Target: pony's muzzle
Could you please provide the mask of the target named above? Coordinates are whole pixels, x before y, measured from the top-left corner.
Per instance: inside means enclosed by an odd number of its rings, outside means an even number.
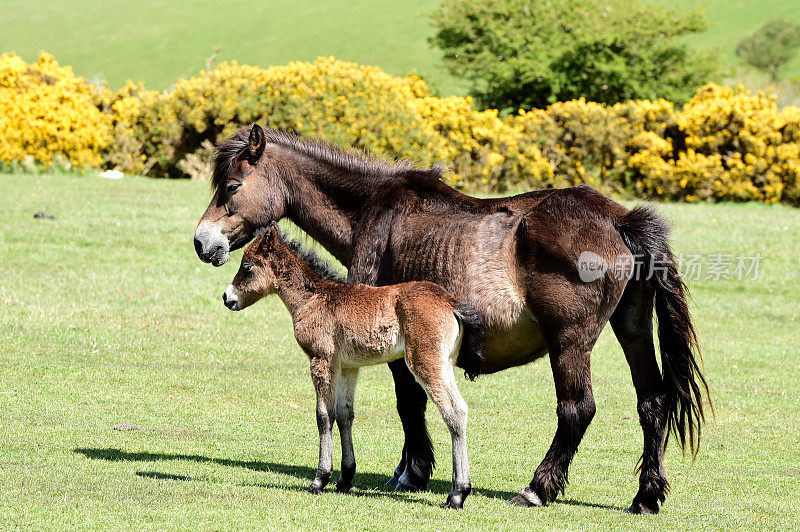
[[[229,309],[233,311],[237,311],[241,309],[239,299],[235,289],[232,285],[229,285],[223,294],[222,297],[224,305]]]
[[[210,262],[215,266],[220,266],[228,260],[229,256],[229,243],[217,224],[206,222],[202,222],[198,227],[194,236],[194,247],[199,259],[206,263]]]

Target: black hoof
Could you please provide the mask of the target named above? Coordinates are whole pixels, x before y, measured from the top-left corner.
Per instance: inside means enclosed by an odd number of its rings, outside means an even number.
[[[654,507],[649,507],[642,503],[634,501],[632,505],[625,510],[626,513],[633,514],[647,515],[659,513],[659,508],[658,504],[655,504]]]
[[[320,487],[313,484],[308,488],[309,492],[315,495],[319,495],[323,492],[323,488]]]
[[[540,497],[536,494],[537,493],[526,486],[519,494],[509,501],[508,505],[523,507],[540,507],[545,506]]]
[[[465,500],[471,492],[471,485],[469,484],[460,488],[455,488],[450,492],[446,501],[443,506],[444,508],[455,509],[462,509]]]
[[[398,483],[399,479],[399,475],[395,474],[385,483],[384,487],[390,489],[395,489]]]
[[[409,484],[407,484],[402,481],[398,479],[397,483],[394,489],[395,491],[404,492],[417,492],[424,491],[426,487],[420,487]]]
[[[449,496],[447,500],[442,507],[446,509],[453,509],[458,510],[463,508],[463,500],[456,500]]]
[[[337,482],[336,487],[336,491],[340,493],[349,493],[352,488],[352,483],[344,482]]]

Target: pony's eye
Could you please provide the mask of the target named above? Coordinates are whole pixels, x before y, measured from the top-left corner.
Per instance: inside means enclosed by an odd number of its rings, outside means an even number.
[[[226,191],[227,195],[230,196],[234,194],[241,186],[241,183],[232,183],[228,185],[227,184]]]
[[[244,264],[243,263],[242,268],[245,270],[243,271],[249,272],[253,269],[253,265],[248,263]]]

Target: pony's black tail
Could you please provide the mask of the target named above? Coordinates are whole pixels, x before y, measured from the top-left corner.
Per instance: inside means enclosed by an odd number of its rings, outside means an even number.
[[[655,310],[658,322],[658,335],[661,351],[663,379],[667,394],[668,428],[664,444],[665,448],[671,432],[679,439],[681,448],[685,449],[687,442],[693,455],[697,453],[704,419],[703,391],[713,411],[706,381],[698,364],[698,359],[702,360],[696,333],[687,303],[687,287],[680,277],[676,262],[668,243],[670,230],[666,221],[650,207],[637,206],[616,222],[616,227],[626,245],[635,256],[637,264],[634,274],[642,282],[649,283],[655,294]]]
[[[465,370],[465,376],[471,380],[475,380],[481,372],[483,361],[482,348],[485,326],[483,318],[479,311],[472,304],[459,302],[455,306],[454,313],[461,323],[464,330],[459,354],[457,360],[457,366]]]

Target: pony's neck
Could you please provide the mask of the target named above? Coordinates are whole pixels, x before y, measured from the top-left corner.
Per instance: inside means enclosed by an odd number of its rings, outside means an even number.
[[[359,216],[359,211],[365,207],[374,188],[366,185],[360,188],[357,183],[362,177],[344,168],[339,168],[325,161],[318,160],[310,156],[287,149],[294,162],[294,172],[286,178],[286,187],[288,191],[287,215],[294,223],[325,248],[344,265],[348,265],[353,231],[353,225]],[[345,189],[343,183],[352,184]]]
[[[335,160],[296,150],[288,146],[280,146],[291,163],[292,170],[285,175],[284,181],[287,194],[286,215],[299,227],[324,247],[344,265],[348,265],[354,227],[363,210],[368,207],[376,188],[392,179],[391,175],[383,175],[389,170],[377,168],[371,171],[368,162],[361,168],[354,168],[346,163],[338,164]]]

